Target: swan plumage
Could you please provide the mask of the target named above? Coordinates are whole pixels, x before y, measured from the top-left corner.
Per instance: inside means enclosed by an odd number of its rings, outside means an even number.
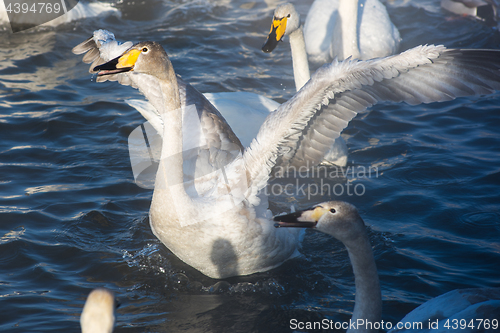
[[[115,319],[115,303],[114,294],[107,289],[99,288],[91,291],[87,298],[80,318],[80,322],[82,333],[111,333],[113,330]]]
[[[304,26],[304,34],[306,42],[306,48],[310,60],[321,64],[330,61],[336,57],[341,60],[350,56],[357,57],[358,56],[346,51],[345,42],[358,44],[359,52],[359,58],[364,60],[379,57],[384,57],[397,52],[401,38],[398,30],[392,22],[384,5],[378,0],[315,0],[308,12]],[[342,11],[345,5],[356,5],[357,13],[350,10]],[[354,31],[351,35],[357,40],[344,40],[345,32]]]
[[[273,217],[276,227],[312,228],[330,235],[343,243],[346,247],[352,266],[355,278],[355,304],[351,322],[380,323],[382,311],[381,289],[375,261],[366,230],[365,223],[354,206],[346,202],[332,201],[321,203],[310,208],[292,213]],[[492,321],[496,319],[498,329],[498,313],[500,313],[500,288],[471,288],[451,291],[430,300],[413,310],[397,324],[401,325],[389,331],[394,333],[399,332],[450,332],[450,327],[469,332],[476,331],[474,328],[487,323],[491,329]],[[366,325],[351,330],[351,325],[346,332],[378,332],[378,330]],[[421,322],[423,328],[409,329],[404,327],[414,327]],[[471,321],[475,319],[479,319],[486,322]],[[429,327],[430,322],[437,325]],[[471,323],[475,326],[469,331]]]
[[[460,96],[488,94],[500,88],[500,50],[459,50],[432,45],[420,46],[394,56],[366,61],[349,60],[325,65],[317,71],[303,88],[275,111],[269,114],[249,148],[245,149],[222,116],[199,92],[177,76],[166,53],[158,43],[146,42],[137,44],[107,62],[101,57],[96,40],[92,37],[74,48],[76,54],[86,53],[84,60],[92,65],[93,72],[99,72],[96,81],[113,80],[136,87],[145,95],[157,111],[155,115],[163,125],[163,143],[150,212],[150,223],[154,234],[180,259],[210,277],[221,278],[237,275],[245,275],[270,269],[298,254],[301,233],[294,230],[278,230],[273,228],[265,189],[273,175],[274,167],[311,167],[320,163],[333,142],[356,114],[380,101],[406,102],[412,104],[451,100]],[[196,105],[195,111],[190,111],[189,105]],[[328,104],[334,107],[321,108]]]

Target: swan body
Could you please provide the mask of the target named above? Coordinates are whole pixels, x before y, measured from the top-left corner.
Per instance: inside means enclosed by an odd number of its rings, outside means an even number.
[[[331,62],[336,56],[340,61],[350,56],[364,60],[379,57],[384,57],[395,53],[398,49],[401,38],[398,30],[391,21],[384,5],[378,0],[315,0],[308,13],[304,27],[304,34],[306,42],[306,49],[311,61],[319,63]],[[357,49],[358,55],[353,52]]]
[[[319,204],[311,208],[286,215],[281,215],[274,217],[276,227],[288,227],[313,228],[330,235],[342,242],[346,246],[352,266],[355,278],[355,304],[351,322],[364,321],[362,322],[380,323],[382,309],[381,292],[378,275],[372,249],[369,241],[364,222],[353,205],[343,202],[333,201]],[[481,319],[488,322],[489,328],[493,328],[492,323],[495,319],[498,327],[498,315],[500,311],[500,288],[472,288],[470,289],[454,290],[433,299],[423,304],[411,312],[400,321],[401,326],[389,331],[394,333],[399,332],[436,332],[440,333],[449,332],[454,323],[454,319],[463,326],[463,321],[469,325],[473,319]],[[347,332],[377,332],[379,331],[365,326],[357,327],[352,331],[350,326]],[[406,327],[413,327],[414,323],[422,323],[422,329],[404,329],[406,323],[408,323]],[[465,327],[455,326],[464,330],[468,332],[477,331],[466,326]],[[478,322],[473,321],[474,327],[477,328]],[[436,325],[428,327],[431,322]],[[447,322],[450,327],[445,327]]]
[[[115,309],[115,302],[113,293],[105,288],[100,288],[98,289],[94,289],[89,295],[84,306],[81,316],[80,321],[82,333],[111,333],[113,330],[115,319],[114,311]]]
[[[157,42],[143,42],[132,46],[124,44],[117,46],[127,49],[113,59],[105,59],[100,49],[104,43],[117,43],[109,32],[100,31],[97,38],[91,37],[73,49],[74,54],[86,53],[83,60],[92,64],[91,71],[98,72],[97,82],[112,80],[139,88],[156,110],[154,116],[162,126],[163,142],[150,211],[150,223],[154,234],[180,259],[210,277],[219,278],[265,271],[298,254],[302,234],[296,229],[273,229],[265,189],[272,177],[274,167],[297,168],[319,165],[335,140],[353,117],[375,103],[386,100],[413,104],[450,100],[460,96],[487,94],[500,88],[500,50],[456,50],[438,46],[420,46],[395,56],[367,61],[350,60],[322,66],[293,97],[268,115],[257,135],[248,148],[244,148],[223,117],[201,94],[177,76],[166,53]]]

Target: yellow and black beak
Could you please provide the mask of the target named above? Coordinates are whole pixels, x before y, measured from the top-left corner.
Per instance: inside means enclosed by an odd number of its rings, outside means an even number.
[[[328,210],[320,206],[316,206],[304,210],[284,215],[276,216],[272,219],[278,223],[273,224],[276,228],[285,227],[310,228],[314,228],[319,220]]]
[[[279,19],[275,17],[272,24],[270,32],[266,41],[262,48],[262,51],[268,53],[272,52],[278,44],[278,42],[282,40],[286,30],[287,21],[287,17]]]
[[[142,51],[135,49],[130,49],[120,56],[116,58],[111,60],[108,62],[98,66],[94,67],[93,71],[99,71],[98,76],[108,75],[120,73],[125,72],[132,71],[138,58]]]

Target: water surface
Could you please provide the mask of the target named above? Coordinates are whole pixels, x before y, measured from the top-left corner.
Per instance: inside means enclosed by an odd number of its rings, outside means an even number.
[[[349,320],[353,305],[354,281],[344,246],[324,234],[307,231],[301,256],[265,273],[219,281],[208,278],[180,261],[156,239],[149,227],[148,213],[152,191],[138,187],[134,182],[128,156],[127,137],[144,119],[123,100],[143,97],[136,90],[113,83],[96,83],[79,57],[72,54],[70,49],[90,36],[97,27],[113,31],[120,40],[156,40],[166,48],[178,73],[202,92],[243,91],[256,92],[282,103],[295,93],[288,42],[282,43],[272,55],[261,52],[276,1],[166,1],[147,2],[122,1],[115,4],[122,16],[90,18],[51,28],[40,28],[12,35],[5,26],[0,37],[0,304],[0,332],[78,332],[80,313],[89,290],[101,286],[115,291],[118,301],[116,332],[290,332],[289,321]],[[374,168],[378,171],[369,178],[351,174],[348,180],[364,189],[363,195],[349,195],[346,191],[336,198],[356,205],[367,223],[380,275],[384,305],[383,320],[395,323],[422,302],[456,288],[500,286],[500,151],[500,92],[489,96],[458,99],[452,102],[415,106],[388,104],[377,105],[354,119],[343,133],[350,151],[348,166],[354,170]],[[467,48],[499,48],[499,32],[472,20],[451,17],[439,10],[438,1],[400,1],[388,4],[388,11],[403,36],[402,49],[425,43]],[[293,204],[300,208],[332,198],[331,194],[311,195],[299,193],[292,197],[272,197],[271,208],[276,214]],[[312,0],[296,4],[304,19]],[[313,177],[303,180],[310,184],[319,181]],[[336,180],[324,179],[333,186]]]

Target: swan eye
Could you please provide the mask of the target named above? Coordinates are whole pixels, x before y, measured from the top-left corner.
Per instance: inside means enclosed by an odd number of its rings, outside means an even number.
[[[291,14],[289,14],[288,13],[287,18],[290,18],[291,16]]]
[[[335,214],[336,212],[337,211],[333,208],[331,208],[330,211],[332,214]]]
[[[147,47],[144,47],[142,50],[143,53],[147,53],[149,51]]]

